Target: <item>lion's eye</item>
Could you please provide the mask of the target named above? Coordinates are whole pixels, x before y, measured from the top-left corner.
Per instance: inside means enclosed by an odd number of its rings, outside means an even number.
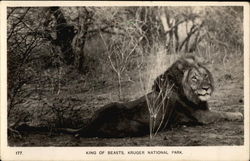
[[[197,81],[197,77],[195,76],[193,76],[192,79],[193,81]]]

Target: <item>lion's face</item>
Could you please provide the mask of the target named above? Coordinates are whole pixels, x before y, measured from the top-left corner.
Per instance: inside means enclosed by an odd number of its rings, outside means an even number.
[[[179,95],[181,99],[186,98],[190,101],[198,105],[200,102],[204,102],[208,100],[211,96],[212,93],[214,89],[214,84],[212,76],[210,72],[203,66],[202,66],[194,56],[187,56],[177,60],[175,63],[173,63],[171,67],[167,69],[168,70],[164,73],[157,77],[152,88],[154,91],[158,92],[162,89],[164,89],[170,85],[174,84],[175,86],[174,91],[175,91],[177,95]],[[181,100],[184,101],[186,100]]]
[[[195,103],[197,103],[200,101],[206,101],[210,98],[212,93],[214,89],[213,83],[213,79],[211,74],[205,67],[201,66],[195,66],[190,69],[186,71],[185,71],[184,75],[183,80],[182,79],[184,93],[189,100]]]

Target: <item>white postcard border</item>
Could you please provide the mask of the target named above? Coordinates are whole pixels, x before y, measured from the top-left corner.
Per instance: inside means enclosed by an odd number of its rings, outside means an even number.
[[[4,160],[133,160],[207,160],[249,160],[249,81],[249,59],[250,61],[249,52],[249,3],[245,2],[138,2],[140,1],[132,2],[119,2],[101,1],[103,2],[91,1],[87,1],[83,2],[79,1],[3,1],[1,4],[1,42],[0,46],[1,52],[0,58],[1,74],[0,78],[1,82],[0,86],[1,90],[1,101],[0,99],[1,107],[1,159]],[[240,146],[200,146],[184,147],[186,146],[172,147],[161,146],[153,147],[9,147],[7,144],[7,58],[6,54],[7,48],[6,40],[7,36],[6,21],[6,6],[50,6],[58,6],[132,6],[159,6],[157,5],[166,6],[240,6],[244,6],[244,117],[244,145]],[[149,154],[141,155],[116,155],[98,154],[102,151],[110,151],[119,150],[126,152],[130,150],[149,151],[155,150],[168,151],[168,155],[164,154],[154,155]],[[85,151],[96,151],[97,155],[86,155]],[[181,151],[183,155],[172,154],[172,151]],[[16,155],[17,151],[22,151],[22,155]]]

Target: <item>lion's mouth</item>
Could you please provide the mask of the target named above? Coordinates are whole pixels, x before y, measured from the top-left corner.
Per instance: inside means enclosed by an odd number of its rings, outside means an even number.
[[[209,93],[205,93],[207,94],[198,94],[198,98],[202,101],[207,101],[211,96],[211,94]]]
[[[207,89],[209,90],[201,90],[197,91],[197,94],[198,98],[202,101],[207,101],[211,96],[211,90]]]

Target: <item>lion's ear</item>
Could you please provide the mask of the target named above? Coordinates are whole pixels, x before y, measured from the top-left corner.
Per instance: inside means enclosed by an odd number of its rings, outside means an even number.
[[[191,64],[195,64],[196,60],[197,59],[193,56],[189,56],[184,59],[187,63],[191,65]]]
[[[193,66],[197,64],[196,62],[196,58],[193,56],[188,56],[184,57],[178,60],[175,65],[179,71],[184,71],[191,66]]]
[[[177,66],[177,67],[179,70],[183,70],[183,64],[182,63],[178,63]]]

